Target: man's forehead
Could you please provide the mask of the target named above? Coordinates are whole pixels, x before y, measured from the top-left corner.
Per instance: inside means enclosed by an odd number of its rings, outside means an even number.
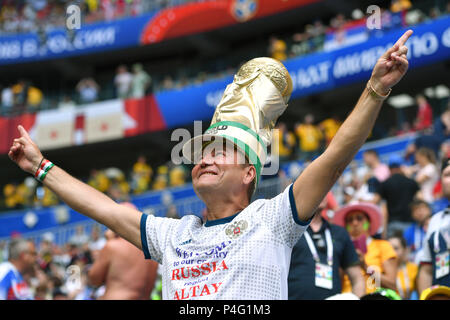
[[[237,146],[237,145],[227,139],[217,139],[203,143],[202,150],[202,156],[207,155],[219,152],[224,152],[228,154],[232,154],[236,152],[240,154],[244,154],[243,153]]]

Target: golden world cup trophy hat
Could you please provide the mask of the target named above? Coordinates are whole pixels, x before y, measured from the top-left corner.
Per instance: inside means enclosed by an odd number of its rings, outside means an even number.
[[[267,146],[271,143],[273,130],[277,120],[286,109],[288,101],[292,92],[292,80],[285,66],[277,60],[265,57],[259,57],[251,60],[242,65],[235,75],[232,83],[228,85],[216,109],[209,127],[204,134],[193,138],[184,145],[182,151],[185,158],[194,163],[198,163],[204,147],[214,140],[228,140],[240,149],[246,156],[250,163],[254,165],[257,173],[257,183],[259,182],[261,173],[267,157]]]

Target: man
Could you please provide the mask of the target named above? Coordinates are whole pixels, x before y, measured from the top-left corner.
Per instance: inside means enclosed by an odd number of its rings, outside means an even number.
[[[26,274],[33,274],[35,269],[34,269],[36,262],[37,253],[33,242],[20,238],[16,238],[11,241],[9,245],[8,261],[0,264],[0,300],[33,300],[33,295],[23,277]]]
[[[396,230],[404,231],[413,221],[410,209],[410,205],[420,188],[416,181],[405,176],[401,167],[403,160],[399,157],[394,156],[389,159],[389,167],[391,175],[389,178],[380,184],[376,192],[374,199],[374,204],[380,204],[381,200],[385,200],[387,209],[384,210],[384,232],[393,232]]]
[[[450,211],[450,207],[436,213],[432,216],[427,229],[426,238],[420,257],[420,262],[417,286],[419,295],[426,289],[434,285],[450,286]],[[442,187],[442,191],[445,198],[450,199],[450,159],[447,158],[442,167],[441,179]]]
[[[100,251],[88,273],[89,282],[95,287],[105,284],[105,291],[103,295],[100,299],[107,300],[148,300],[153,289],[157,275],[158,264],[154,260],[146,261],[142,255],[142,251],[138,249],[130,243],[113,232],[111,237]],[[134,205],[130,203],[123,203],[121,204],[137,210]]]
[[[406,42],[412,33],[410,29],[377,61],[368,84],[354,109],[324,153],[306,168],[293,184],[275,198],[268,200],[257,200],[250,204],[251,197],[266,159],[254,151],[264,144],[259,135],[242,123],[232,123],[220,120],[231,114],[242,118],[254,116],[243,107],[242,102],[258,103],[258,119],[246,124],[260,123],[273,125],[280,114],[286,107],[292,88],[292,83],[284,67],[275,60],[269,62],[264,58],[251,60],[239,69],[246,72],[238,73],[233,82],[226,90],[213,118],[214,124],[207,131],[214,137],[224,137],[223,133],[234,132],[234,137],[226,139],[235,143],[235,148],[200,150],[195,149],[196,142],[189,141],[187,149],[193,145],[197,155],[192,177],[194,190],[206,206],[206,222],[191,214],[176,220],[145,215],[133,209],[119,205],[103,194],[86,185],[45,159],[24,128],[19,126],[21,137],[14,140],[8,155],[21,169],[34,175],[71,207],[111,229],[143,251],[146,257],[154,259],[163,265],[163,299],[287,299],[287,278],[292,248],[305,230],[317,207],[366,139],[391,88],[404,76],[408,67]],[[236,110],[227,109],[228,103],[233,103],[243,109],[244,114]],[[270,113],[271,119],[259,118]],[[270,79],[271,74],[275,74],[277,79]],[[183,157],[188,156],[183,146]],[[241,143],[244,137],[249,144]],[[262,132],[268,142],[268,135]]]
[[[299,145],[299,160],[304,161],[311,161],[320,154],[320,150],[322,143],[323,138],[323,134],[319,126],[314,125],[314,116],[311,114],[307,114],[304,119],[303,123],[296,125],[295,130],[298,139]]]
[[[359,258],[352,242],[346,230],[339,226],[329,223],[323,219],[320,213],[327,205],[327,199],[325,198],[318,207],[316,213],[304,235],[297,243],[293,249],[288,279],[288,291],[290,300],[322,300],[342,292],[340,269],[342,269],[349,277],[352,287],[352,293],[359,297],[365,295],[365,286],[364,279],[360,271]]]
[[[426,202],[419,199],[414,199],[410,205],[411,215],[414,221],[409,227],[405,229],[403,235],[406,242],[409,253],[409,260],[414,261],[417,265],[421,262],[417,260],[420,256],[418,253],[422,250],[429,222],[431,218],[432,214],[432,209],[430,205]]]
[[[390,175],[389,169],[388,166],[380,161],[378,154],[375,150],[368,150],[363,153],[363,160],[369,170],[369,177],[375,177],[379,183],[380,183],[386,180]]]

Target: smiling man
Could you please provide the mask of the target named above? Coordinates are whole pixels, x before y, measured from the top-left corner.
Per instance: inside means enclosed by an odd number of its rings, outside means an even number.
[[[385,52],[376,63],[370,79],[353,111],[344,122],[324,153],[308,166],[294,183],[273,199],[249,201],[255,187],[259,182],[262,168],[266,160],[265,148],[271,137],[270,133],[277,119],[285,109],[292,89],[292,82],[282,63],[266,58],[252,59],[238,71],[232,84],[228,86],[213,118],[212,124],[204,134],[189,141],[183,149],[183,156],[195,163],[192,173],[193,187],[206,206],[206,222],[193,214],[177,219],[155,217],[118,204],[106,196],[76,179],[44,158],[23,127],[19,126],[20,138],[14,140],[8,155],[23,170],[32,174],[75,210],[103,224],[142,250],[146,258],[151,258],[162,264],[163,299],[287,299],[287,279],[292,248],[305,230],[319,204],[369,135],[384,100],[394,85],[404,76],[408,67],[406,41],[413,32],[409,30],[403,34],[396,44]],[[226,145],[233,144],[232,148],[222,148],[224,141]]]

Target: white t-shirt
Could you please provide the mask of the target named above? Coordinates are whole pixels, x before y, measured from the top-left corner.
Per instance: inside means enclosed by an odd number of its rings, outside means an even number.
[[[194,215],[185,216],[180,219],[173,219],[150,216],[143,214],[141,218],[141,237],[143,250],[146,258],[152,258],[162,265],[162,277],[163,299],[212,299],[265,300],[287,299],[287,280],[292,249],[309,224],[298,219],[291,184],[279,195],[269,200],[256,200],[239,213],[229,217],[203,223],[201,219]]]
[[[433,164],[429,163],[418,171],[417,173],[417,177],[423,176],[427,176],[430,178],[420,184],[420,186],[424,200],[428,202],[428,203],[432,203],[434,201],[433,190],[440,177],[439,174],[437,167]]]
[[[125,73],[121,73],[116,75],[115,79],[115,83],[119,97],[124,97],[130,93],[130,90],[133,77],[131,73],[127,72]]]

